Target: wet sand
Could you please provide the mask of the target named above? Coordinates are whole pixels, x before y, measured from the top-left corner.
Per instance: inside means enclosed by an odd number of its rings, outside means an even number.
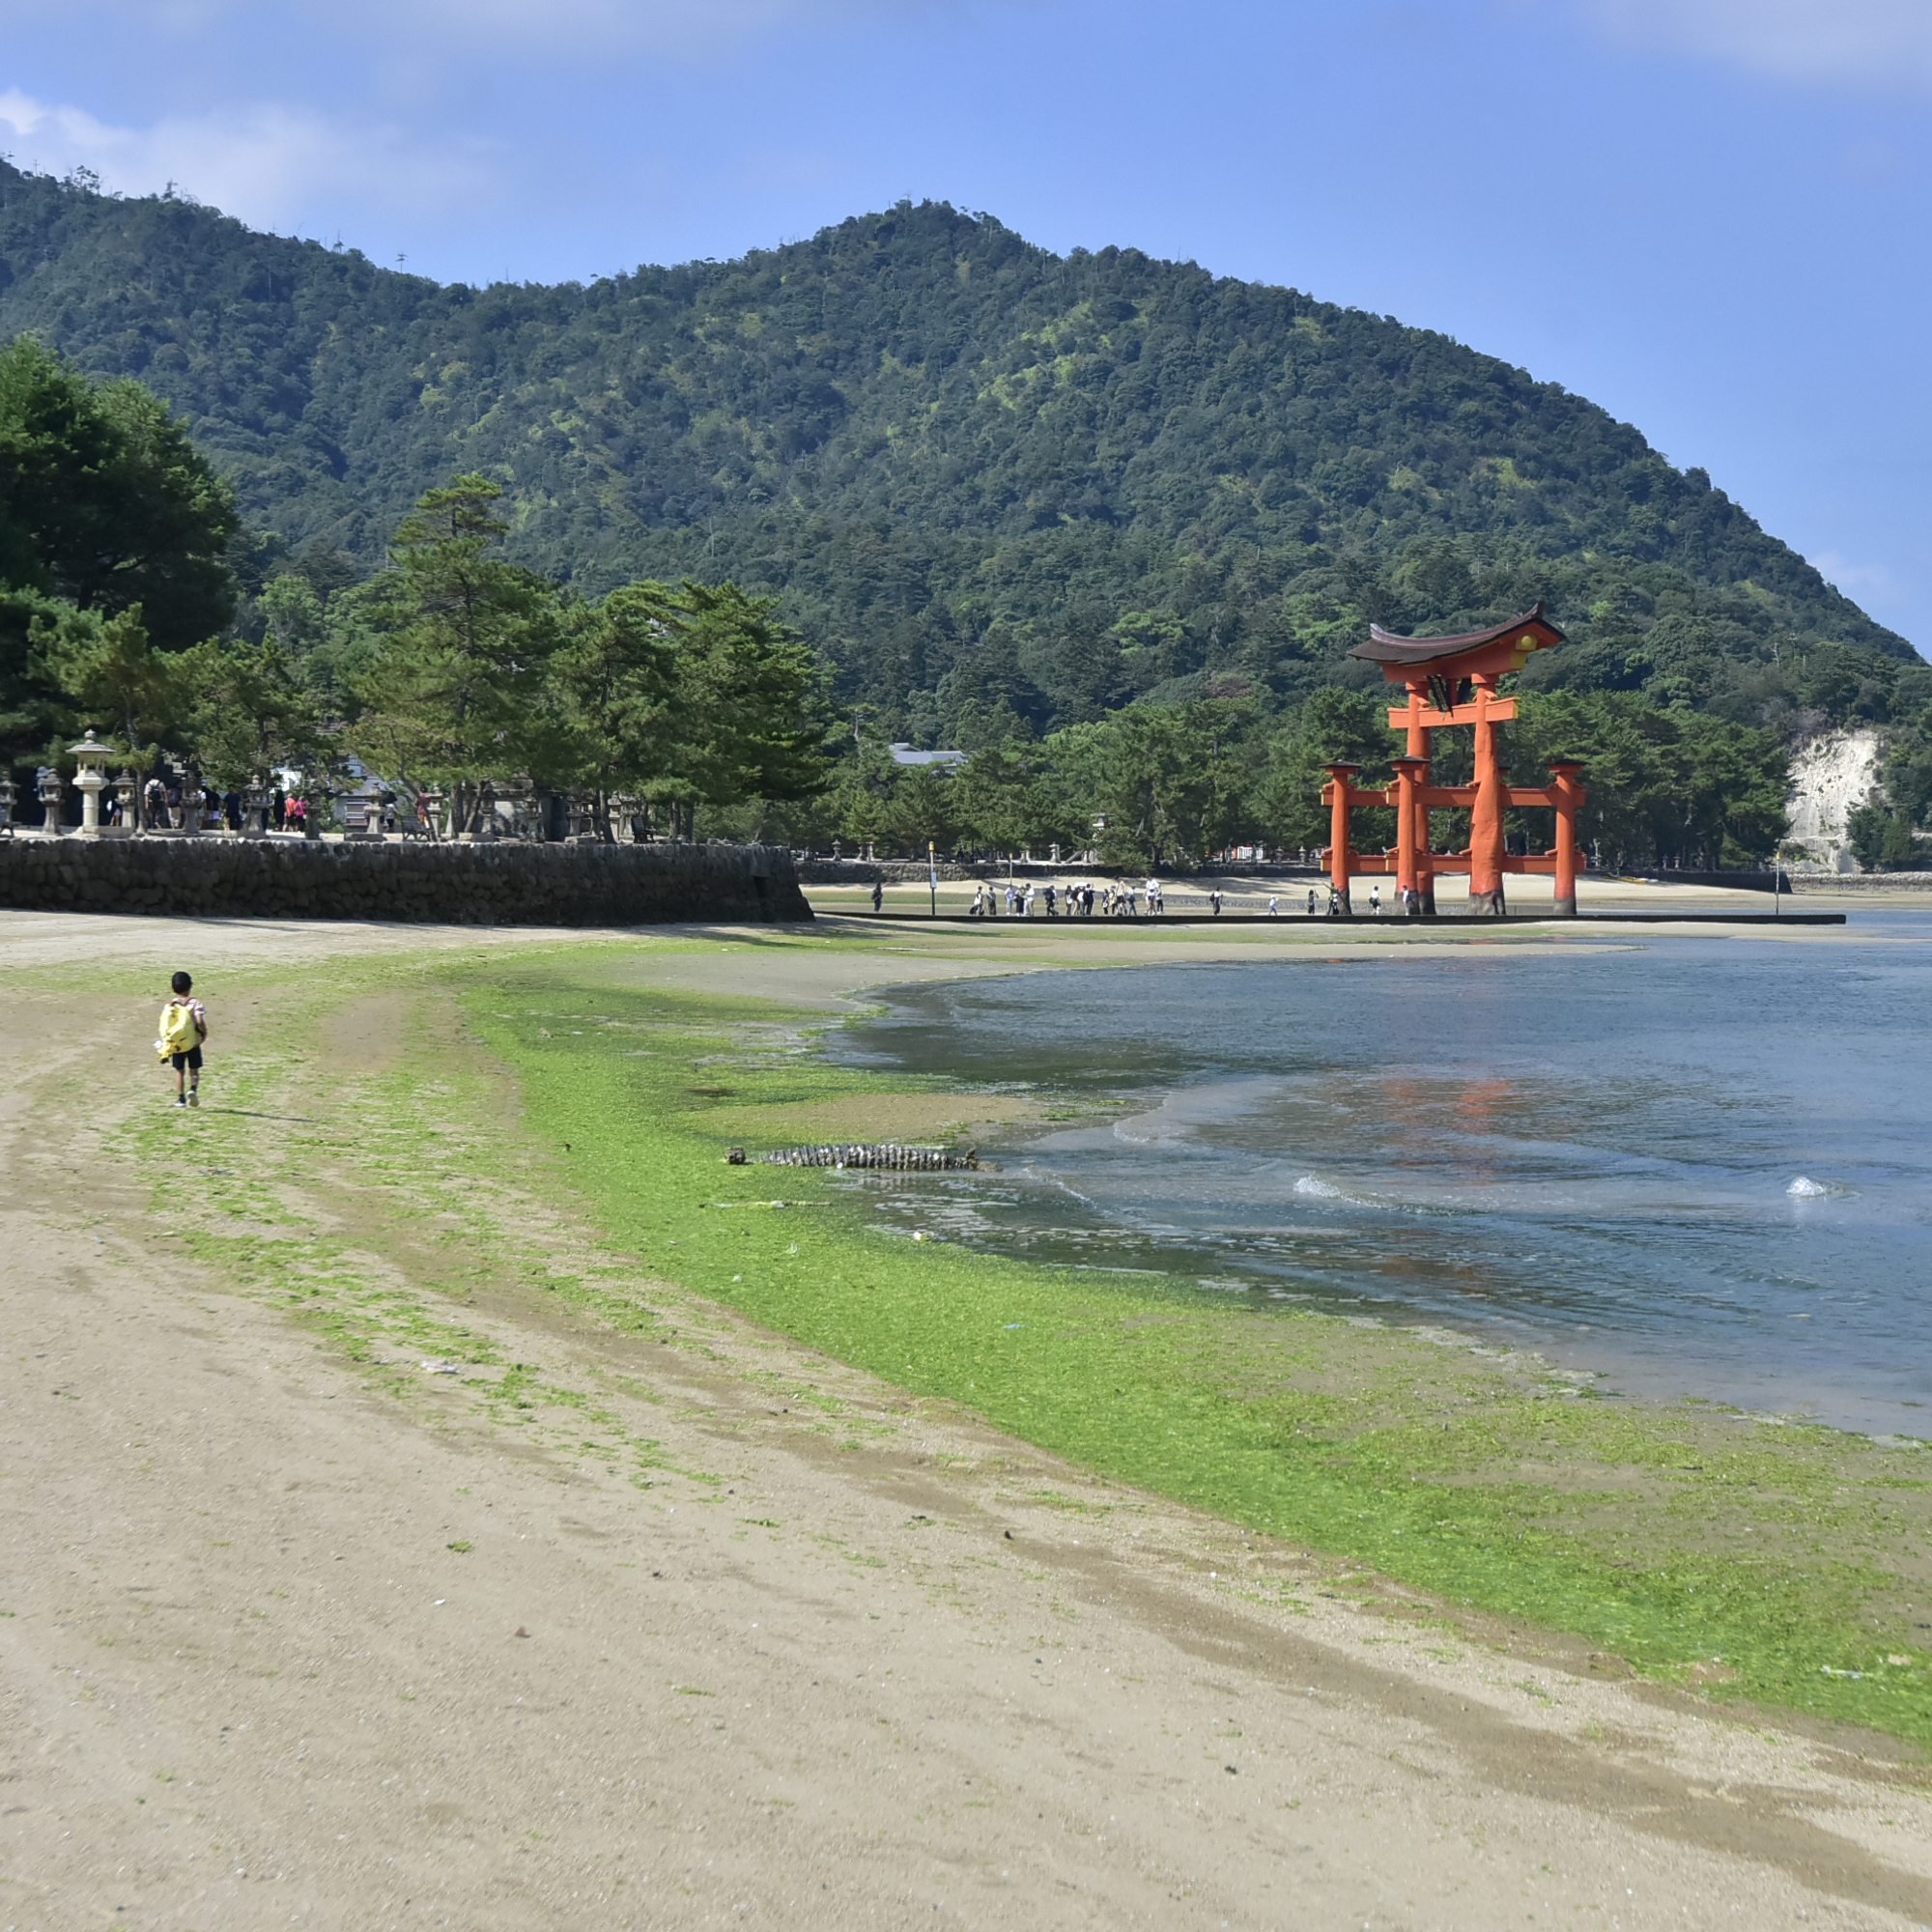
[[[536,1443],[497,1425],[480,1390],[399,1351],[361,1363],[195,1257],[115,1150],[115,1124],[160,1102],[148,1043],[157,998],[86,980],[187,960],[212,992],[225,968],[325,974],[332,956],[446,952],[516,956],[590,935],[0,915],[0,966],[36,1042],[11,1068],[4,1107],[6,1569],[0,1584],[0,1924],[198,1926],[1204,1925],[1489,1928],[1505,1923],[1892,1927],[1932,1922],[1932,1826],[1925,1771],[1881,1741],[1713,1711],[1545,1633],[1464,1621],[1343,1567],[1116,1487],[645,1280],[695,1340],[676,1349],[611,1329],[505,1280],[465,1318],[518,1364],[594,1381],[613,1415],[659,1446],[646,1472],[572,1450],[566,1414]],[[883,981],[1133,959],[1227,956],[1236,936],[1120,941],[1112,931],[1038,950],[868,929],[860,944],[829,925],[804,946],[719,928],[637,963],[653,981],[835,1010]],[[403,1285],[438,1266],[433,1242],[361,1212],[342,1178],[295,1162],[277,1178],[292,1210],[327,1220]],[[580,1267],[599,1245],[531,1171],[529,1198],[498,1200],[529,1251]],[[410,1029],[446,1025],[429,989],[373,1009],[332,1074],[393,1063]],[[246,997],[218,1009],[209,1094],[248,1031]],[[315,1079],[302,1103],[327,1116],[333,1085]],[[185,1137],[183,1187],[203,1186]]]

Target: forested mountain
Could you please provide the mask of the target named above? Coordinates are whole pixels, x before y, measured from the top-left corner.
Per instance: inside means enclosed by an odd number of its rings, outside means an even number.
[[[320,581],[372,570],[412,501],[457,472],[485,471],[509,493],[515,559],[594,595],[632,579],[691,577],[781,593],[785,613],[837,666],[841,699],[873,708],[879,732],[980,745],[1090,720],[1133,699],[1252,690],[1264,707],[1366,674],[1342,655],[1371,618],[1395,628],[1460,628],[1546,601],[1574,642],[1536,660],[1523,681],[1636,691],[1752,724],[1889,714],[1924,703],[1918,658],[1694,469],[1680,472],[1599,407],[1435,333],[1121,248],[1057,258],[984,216],[907,203],[773,250],[564,287],[442,285],[375,266],[355,251],[262,235],[185,198],[122,199],[0,165],[0,342],[30,329],[99,376],[136,376],[173,404],[266,541],[243,562],[243,583],[292,559]]]

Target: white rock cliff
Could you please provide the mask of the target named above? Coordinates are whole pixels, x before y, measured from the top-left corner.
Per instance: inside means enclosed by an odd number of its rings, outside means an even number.
[[[1790,823],[1787,844],[1804,848],[1806,863],[1839,873],[1855,873],[1861,869],[1846,844],[1848,814],[1867,798],[1876,785],[1881,750],[1881,735],[1869,726],[1826,733],[1808,743],[1794,757],[1791,768]]]

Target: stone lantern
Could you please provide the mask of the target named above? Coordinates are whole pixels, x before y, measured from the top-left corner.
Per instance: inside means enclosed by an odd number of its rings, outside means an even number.
[[[115,783],[122,810],[122,826],[130,837],[140,830],[140,803],[141,781],[137,774],[130,768],[125,767]]]
[[[258,773],[251,778],[243,792],[243,815],[242,831],[249,835],[264,835],[269,831],[271,803],[270,789],[265,777]]]
[[[10,770],[0,766],[0,831],[11,832],[13,813],[15,801],[15,787]]]
[[[56,838],[60,836],[60,816],[63,801],[63,787],[58,770],[50,767],[42,772],[38,785],[38,790],[43,812],[42,836]]]
[[[99,742],[93,727],[89,727],[82,742],[70,748],[70,753],[76,760],[75,785],[82,793],[82,815],[81,836],[97,838],[100,833],[99,797],[109,782],[105,767],[112,753]]]
[[[510,838],[518,839],[530,838],[535,806],[533,786],[527,779],[520,775],[506,782],[496,794],[496,801],[506,812]]]
[[[458,834],[459,842],[484,842],[494,840],[496,834],[497,811],[495,789],[486,782],[480,786],[473,831]]]

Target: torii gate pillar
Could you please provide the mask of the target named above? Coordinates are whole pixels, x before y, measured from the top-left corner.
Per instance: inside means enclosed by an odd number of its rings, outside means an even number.
[[[1577,810],[1586,796],[1576,776],[1582,768],[1577,760],[1555,760],[1549,766],[1553,781],[1550,790],[1556,816],[1554,886],[1554,912],[1559,916],[1576,917],[1577,852],[1576,833]]]
[[[1476,673],[1472,679],[1475,694],[1474,772],[1475,798],[1472,804],[1469,845],[1471,915],[1477,917],[1503,917],[1507,910],[1503,882],[1505,848],[1504,817],[1508,787],[1499,753],[1493,712],[1499,707],[1495,673]],[[1514,716],[1513,702],[1507,715]]]

